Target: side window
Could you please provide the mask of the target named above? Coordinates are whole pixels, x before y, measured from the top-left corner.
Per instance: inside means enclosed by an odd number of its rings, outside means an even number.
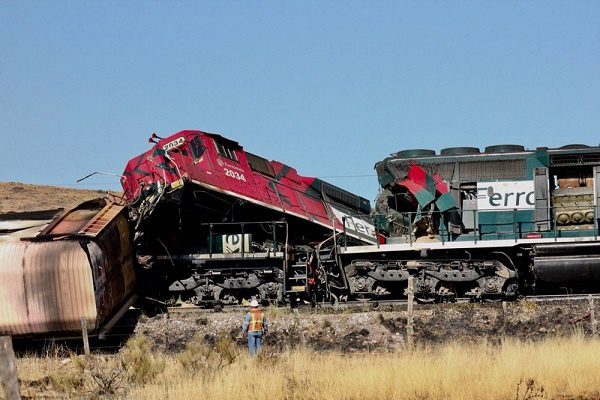
[[[195,136],[191,141],[189,144],[191,153],[192,153],[192,157],[195,159],[199,159],[203,154],[205,150],[205,148],[202,143],[202,141],[199,136]]]
[[[226,145],[217,141],[215,141],[215,146],[216,144],[217,151],[220,156],[225,157],[231,160],[238,162],[238,160],[233,148]]]

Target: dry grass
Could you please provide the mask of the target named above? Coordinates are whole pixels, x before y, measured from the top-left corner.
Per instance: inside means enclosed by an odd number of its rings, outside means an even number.
[[[429,399],[593,399],[600,398],[600,375],[597,370],[600,357],[600,342],[576,334],[571,337],[553,338],[534,343],[525,343],[506,339],[498,347],[487,343],[470,344],[450,343],[442,346],[390,353],[363,353],[359,354],[323,353],[301,350],[279,354],[264,354],[254,360],[246,356],[244,349],[233,349],[224,342],[204,359],[208,364],[227,356],[228,362],[222,363],[218,368],[182,363],[181,355],[161,357],[165,370],[149,380],[139,381],[128,380],[127,386],[115,392],[115,398],[140,399],[277,399],[322,400]],[[55,358],[49,358],[45,364],[41,360],[21,359],[18,363],[20,378],[25,382],[32,381],[43,382],[46,392],[65,393],[68,398],[94,398],[94,386],[86,383],[86,376],[79,380],[75,374],[61,382],[44,378],[44,371],[67,369]],[[200,355],[193,360],[200,362],[207,353],[201,345],[186,350],[185,357]],[[75,363],[70,363],[69,370],[76,374]]]
[[[468,345],[454,343],[435,348],[424,348],[409,352],[345,355],[337,353],[323,354],[301,351],[254,360],[244,357],[207,381],[193,375],[182,376],[174,364],[167,365],[167,370],[155,384],[137,388],[132,393],[134,398],[153,399],[195,399],[201,397],[211,399],[354,399],[358,400],[383,399],[477,399],[592,398],[600,396],[600,375],[597,370],[600,353],[600,342],[576,336],[569,338],[556,338],[537,343],[523,343],[507,340],[500,347],[484,343]]]

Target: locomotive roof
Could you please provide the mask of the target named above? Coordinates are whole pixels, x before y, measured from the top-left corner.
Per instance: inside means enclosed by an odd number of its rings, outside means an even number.
[[[507,144],[503,145],[495,145],[486,147],[483,152],[476,147],[454,147],[441,149],[438,155],[435,150],[427,149],[416,149],[402,150],[392,154],[383,160],[376,163],[376,165],[382,162],[404,162],[412,160],[417,160],[426,162],[431,161],[439,162],[444,160],[453,161],[491,159],[505,159],[509,158],[518,159],[523,159],[535,154],[560,155],[572,155],[574,156],[587,154],[589,155],[598,154],[598,157],[593,157],[588,161],[595,164],[600,164],[600,146],[592,146],[581,144],[570,144],[555,148],[541,147],[534,149],[528,149],[520,145]]]

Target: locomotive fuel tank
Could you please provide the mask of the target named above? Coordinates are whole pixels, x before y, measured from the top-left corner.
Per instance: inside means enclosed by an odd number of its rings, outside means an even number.
[[[584,285],[591,287],[600,287],[600,247],[598,243],[591,242],[587,243],[557,244],[544,244],[534,245],[534,251],[532,271],[538,284],[542,284],[558,286],[563,286],[575,284]]]

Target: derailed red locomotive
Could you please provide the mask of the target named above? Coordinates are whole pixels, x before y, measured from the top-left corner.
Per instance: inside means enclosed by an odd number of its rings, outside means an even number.
[[[216,134],[190,130],[179,132],[166,138],[152,137],[153,148],[128,162],[123,174],[122,183],[136,233],[134,241],[144,283],[139,287],[149,290],[150,294],[169,301],[187,301],[195,304],[218,303],[236,303],[249,298],[278,302],[300,298],[309,301],[316,301],[331,292],[329,276],[344,274],[336,265],[335,248],[342,231],[348,240],[362,244],[376,243],[375,230],[369,218],[370,206],[369,201],[321,180],[299,175],[295,169],[277,161],[270,161],[245,151],[238,143]]]

